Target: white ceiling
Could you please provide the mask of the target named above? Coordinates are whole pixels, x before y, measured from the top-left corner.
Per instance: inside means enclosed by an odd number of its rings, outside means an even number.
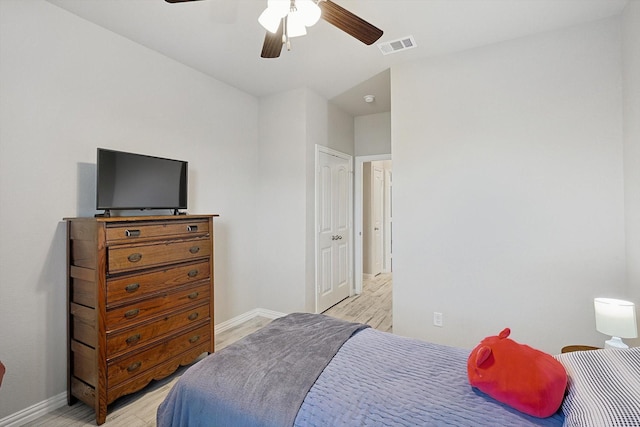
[[[338,4],[385,31],[379,43],[413,35],[418,47],[384,57],[376,45],[367,46],[322,20],[309,30],[306,36],[292,39],[292,51],[283,50],[279,59],[261,59],[260,54],[265,32],[256,20],[266,6],[267,0],[204,0],[185,3],[170,4],[162,0],[48,0],[48,1],[101,26],[255,96],[262,96],[294,88],[308,87],[355,116],[390,111],[389,69],[392,65],[411,60],[453,52],[600,19],[620,13],[629,0],[333,0]],[[376,94],[375,102],[368,104],[361,98],[366,94]]]

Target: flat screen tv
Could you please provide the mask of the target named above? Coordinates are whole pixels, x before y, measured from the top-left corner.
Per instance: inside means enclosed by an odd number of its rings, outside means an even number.
[[[105,211],[105,215],[109,216],[110,210],[173,209],[177,215],[179,209],[187,209],[187,186],[188,162],[184,161],[131,153],[98,148],[97,153],[97,174],[96,209]]]

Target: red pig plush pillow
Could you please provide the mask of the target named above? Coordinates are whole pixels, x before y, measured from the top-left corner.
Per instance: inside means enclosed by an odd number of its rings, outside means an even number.
[[[509,339],[510,329],[506,328],[497,336],[491,336],[482,340],[480,344],[473,349],[468,359],[467,370],[470,384],[493,398],[526,414],[541,418],[553,415],[559,408],[563,400],[567,384],[567,374],[561,363],[556,360],[550,355]]]

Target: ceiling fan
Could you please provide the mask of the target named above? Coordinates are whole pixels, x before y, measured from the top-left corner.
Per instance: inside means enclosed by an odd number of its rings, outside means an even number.
[[[330,0],[313,0],[312,2],[318,6],[321,12],[321,18],[343,31],[359,40],[367,45],[371,45],[382,36],[383,31],[361,18]],[[265,37],[261,54],[261,58],[276,58],[280,56],[283,45],[287,45],[290,50],[289,37],[288,15],[286,14],[280,19],[278,27],[273,31],[267,31]],[[296,0],[289,0],[290,4],[289,8],[292,12],[296,10]],[[178,3],[200,0],[164,0],[169,3]]]

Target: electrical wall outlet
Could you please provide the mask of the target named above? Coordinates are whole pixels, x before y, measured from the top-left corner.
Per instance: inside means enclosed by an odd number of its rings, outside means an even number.
[[[433,315],[433,325],[439,327],[443,327],[443,314],[440,312],[434,312]]]

